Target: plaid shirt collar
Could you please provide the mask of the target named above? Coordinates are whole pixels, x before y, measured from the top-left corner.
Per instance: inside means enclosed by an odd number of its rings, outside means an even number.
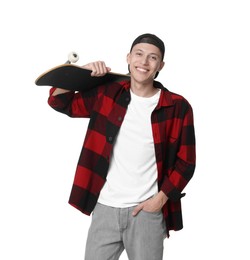
[[[155,109],[157,110],[161,108],[161,107],[165,107],[172,106],[174,103],[170,93],[169,92],[160,82],[156,81],[154,81],[154,87],[157,88],[162,89],[160,90],[164,91],[164,95],[162,92],[157,106]],[[124,87],[126,91],[130,91],[129,90],[131,86],[130,81],[123,81],[119,83]]]

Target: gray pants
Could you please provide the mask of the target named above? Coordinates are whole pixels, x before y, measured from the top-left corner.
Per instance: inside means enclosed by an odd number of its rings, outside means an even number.
[[[166,236],[165,225],[163,218],[162,212],[151,213],[143,211],[140,211],[137,216],[133,217],[132,214],[134,207],[126,208],[116,208],[110,207],[97,203],[92,216],[92,221],[89,230],[85,253],[85,260],[117,260],[125,248],[129,260],[163,260],[163,243]]]

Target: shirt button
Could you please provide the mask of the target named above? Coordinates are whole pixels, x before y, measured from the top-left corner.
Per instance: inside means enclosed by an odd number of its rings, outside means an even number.
[[[122,117],[120,115],[118,118],[118,121],[121,121],[122,119]]]
[[[128,97],[125,99],[128,103],[130,100],[130,98]]]
[[[109,136],[108,139],[110,142],[113,140],[113,137]]]

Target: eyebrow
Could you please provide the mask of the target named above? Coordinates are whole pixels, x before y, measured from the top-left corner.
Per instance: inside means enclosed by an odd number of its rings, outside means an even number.
[[[135,49],[133,50],[138,51],[144,52],[146,51],[142,51],[144,50],[137,48],[139,49]],[[158,54],[154,53],[150,53],[150,55],[155,55],[159,57],[160,57]]]

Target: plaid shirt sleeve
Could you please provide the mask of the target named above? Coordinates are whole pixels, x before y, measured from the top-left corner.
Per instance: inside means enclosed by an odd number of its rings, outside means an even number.
[[[178,201],[181,197],[185,196],[185,193],[181,193],[189,181],[192,177],[195,169],[195,161],[196,157],[195,150],[195,135],[193,119],[193,113],[192,108],[188,102],[185,99],[182,103],[186,104],[181,106],[183,107],[180,114],[178,118],[181,118],[181,128],[180,126],[178,141],[170,145],[175,148],[171,151],[176,151],[175,156],[175,160],[173,166],[169,167],[167,175],[166,175],[160,188],[168,197],[172,201]],[[169,152],[169,156],[172,156],[171,152]]]
[[[97,89],[97,88],[92,89],[88,91],[74,93],[76,92],[72,91],[61,94],[54,96],[52,95],[56,88],[51,88],[50,90],[50,94],[48,99],[48,103],[51,107],[57,111],[65,114],[69,116],[70,117],[82,117],[89,118],[95,104],[95,102],[98,98],[99,95],[101,91],[101,88]]]

